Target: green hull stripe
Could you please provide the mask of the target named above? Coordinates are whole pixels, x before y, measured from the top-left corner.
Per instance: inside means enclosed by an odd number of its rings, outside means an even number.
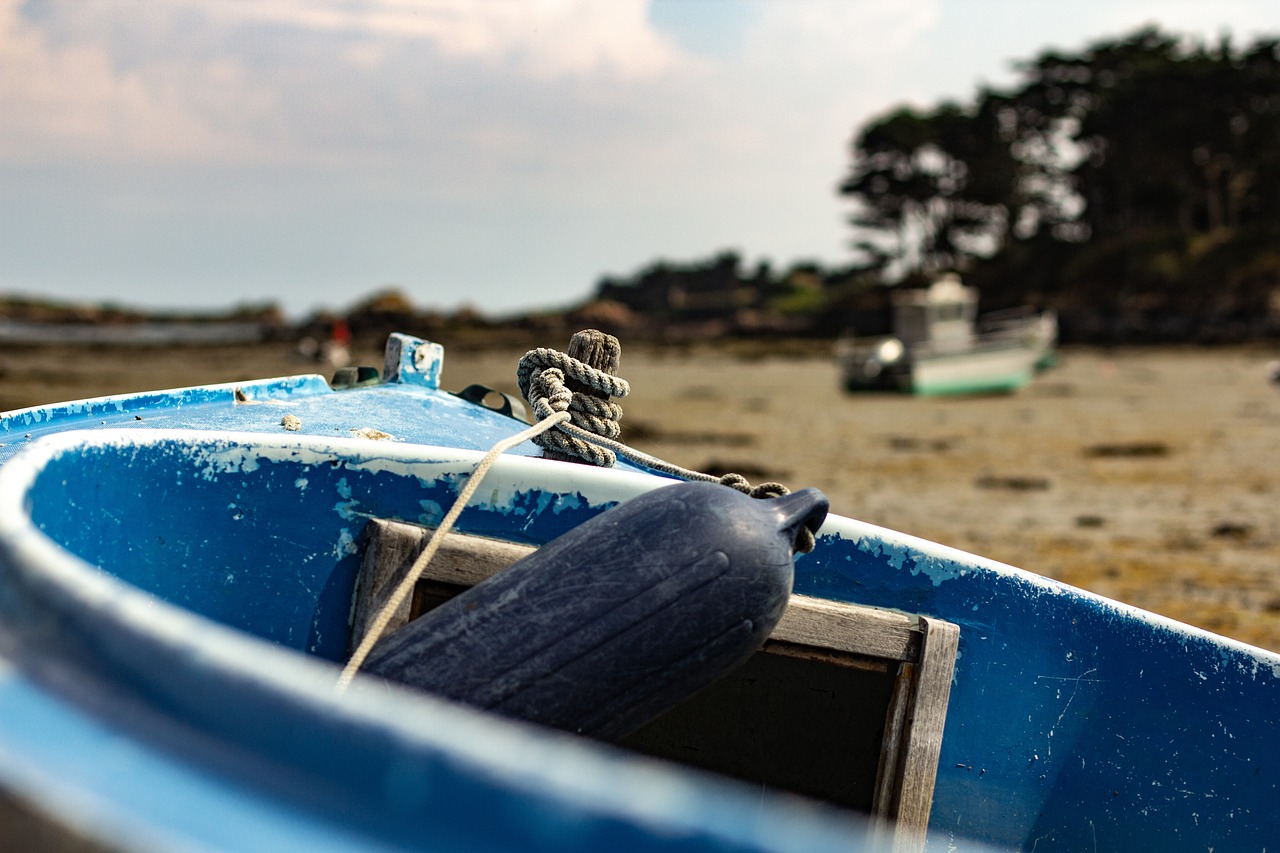
[[[912,393],[921,396],[934,396],[983,393],[1010,393],[1016,391],[1030,383],[1032,376],[1028,373],[1020,373],[1010,375],[968,378],[934,382],[927,384],[913,382]]]

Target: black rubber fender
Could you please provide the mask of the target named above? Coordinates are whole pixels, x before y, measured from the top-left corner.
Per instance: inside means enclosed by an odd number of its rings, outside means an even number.
[[[623,736],[707,685],[758,650],[781,618],[792,588],[795,541],[803,527],[815,533],[827,514],[828,499],[815,488],[776,498],[758,500],[716,483],[682,483],[650,491],[595,517],[383,639],[373,649],[363,671],[489,711],[553,727],[606,738]]]

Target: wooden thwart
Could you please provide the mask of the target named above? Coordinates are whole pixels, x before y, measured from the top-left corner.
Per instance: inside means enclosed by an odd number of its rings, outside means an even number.
[[[374,519],[369,522],[365,532],[366,544],[357,585],[350,649],[356,648],[380,611],[405,576],[433,530],[410,524]],[[419,585],[427,580],[469,588],[535,551],[532,546],[455,533],[445,536]],[[389,635],[422,613],[420,595],[406,597],[388,623],[384,635]]]
[[[958,627],[945,621],[793,594],[784,615],[761,652],[776,659],[796,658],[826,666],[883,674],[871,677],[888,679],[884,712],[866,723],[882,729],[878,757],[871,753],[874,777],[869,812],[892,851],[917,851],[923,849],[959,637]],[[453,533],[446,536],[412,596],[404,601],[385,631],[389,634],[430,608],[428,602],[469,588],[535,551],[532,546]],[[419,526],[376,519],[368,523],[363,561],[357,588],[351,644],[353,649],[423,548],[432,531]],[[771,785],[766,772],[725,770],[759,784]],[[687,739],[691,724],[685,721],[672,723]],[[638,747],[662,756],[664,747]],[[664,735],[656,735],[644,742],[663,744]],[[672,759],[681,750],[670,746]]]

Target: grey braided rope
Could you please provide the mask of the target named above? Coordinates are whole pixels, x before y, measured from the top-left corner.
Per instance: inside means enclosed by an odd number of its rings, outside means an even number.
[[[597,391],[619,398],[629,393],[630,387],[626,381],[550,348],[530,349],[520,360],[517,369],[517,383],[538,421],[559,412],[569,412],[571,421],[559,423],[556,428],[532,439],[540,446],[567,454],[599,467],[613,467],[618,454],[639,465],[675,478],[722,484],[755,498],[779,497],[791,493],[785,485],[771,481],[754,486],[742,475],[731,473],[719,477],[679,466],[641,452],[617,440],[620,433],[621,405],[569,390],[566,378],[572,378]],[[795,544],[795,551],[807,553],[816,545],[812,531],[802,528]]]
[[[624,380],[590,366],[561,352],[548,348],[538,348],[528,352],[521,358],[517,368],[517,382],[522,395],[529,401],[536,419],[540,420],[556,412],[569,412],[570,423],[586,433],[615,440],[620,434],[621,405],[586,394],[571,391],[565,380],[572,379],[608,397],[622,397],[630,392],[630,385]],[[601,467],[611,467],[617,459],[613,452],[561,431],[549,431],[533,439],[538,445]]]

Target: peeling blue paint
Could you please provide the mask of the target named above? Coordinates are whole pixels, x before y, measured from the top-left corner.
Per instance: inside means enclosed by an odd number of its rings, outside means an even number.
[[[1280,796],[1280,737],[1274,724],[1280,700],[1275,656],[1206,635],[1034,576],[972,558],[902,536],[894,543],[870,536],[847,538],[827,535],[810,557],[797,563],[796,592],[946,618],[961,625],[960,648],[935,792],[934,825],[960,837],[982,838],[999,845],[1056,850],[1099,849],[1183,849],[1215,846],[1259,850],[1280,834],[1280,822],[1266,804]],[[1188,820],[1188,792],[1197,799],[1211,795],[1235,806],[1231,811],[1199,810],[1195,821]],[[978,761],[983,773],[968,770]]]
[[[447,511],[436,501],[427,499],[423,499],[418,502],[422,511],[417,518],[417,523],[427,526],[438,526]]]
[[[1270,711],[1280,706],[1272,660],[1157,622],[1054,583],[904,537],[826,533],[813,553],[796,562],[796,591],[949,619],[961,625],[961,643],[935,798],[935,814],[952,832],[1015,846],[1041,838],[1067,848],[1085,841],[1072,824],[1080,814],[1091,814],[1100,837],[1121,848],[1154,839],[1163,844],[1216,836],[1244,842],[1254,837],[1238,816],[1258,812],[1277,794],[1274,767],[1265,780],[1238,777],[1237,763],[1260,767],[1259,744],[1278,744]],[[200,576],[166,574],[158,565],[171,557],[142,543],[115,560],[98,544],[81,542],[83,504],[66,511],[51,499],[35,513],[43,527],[80,554],[146,589],[217,619],[324,657],[339,660],[356,564],[357,523],[370,516],[437,522],[467,476],[451,470],[434,477],[400,467],[386,455],[345,456],[332,465],[281,452],[240,454],[233,446],[212,442],[207,451],[173,446],[94,450],[135,468],[150,483],[178,482],[218,461],[219,475],[184,493],[183,503],[148,523],[165,526],[177,547],[181,519],[203,519],[200,504],[244,493],[267,494],[276,502],[270,518],[244,517],[257,536],[274,536],[273,558],[293,560],[302,592],[274,610],[242,603],[256,597],[249,564],[231,548],[232,539],[202,522],[189,540],[235,576],[241,601],[224,606],[214,592],[228,589],[224,568],[202,589]],[[615,503],[575,491],[495,486],[480,491],[490,497],[462,514],[461,529],[532,543],[544,542]],[[1210,792],[1235,804],[1237,817],[1227,824],[1222,812],[1197,811],[1195,835],[1183,821],[1187,792]],[[81,454],[47,471],[59,494],[92,492],[78,473],[96,469]],[[130,515],[129,494],[100,494],[101,504]],[[1182,749],[1171,757],[1168,742],[1151,734],[1168,730],[1172,718]],[[259,577],[279,575],[283,568],[261,565],[263,549],[252,549]],[[134,524],[134,534],[145,540],[146,526]],[[308,489],[294,487],[305,471]]]
[[[1261,849],[1280,836],[1280,729],[1280,657],[1223,640],[1023,572],[898,534],[832,516],[812,553],[796,560],[796,592],[946,619],[960,626],[960,645],[935,792],[931,849],[971,837],[1018,849]],[[343,659],[362,528],[370,516],[437,524],[470,470],[450,447],[482,450],[514,428],[510,420],[429,387],[429,381],[336,392],[305,378],[250,385],[252,404],[236,403],[232,389],[160,393],[30,410],[3,419],[3,430],[39,438],[80,426],[100,431],[118,412],[128,419],[129,433],[100,433],[43,460],[22,503],[37,527],[68,551],[133,587],[214,621],[321,660]],[[528,458],[503,461],[459,521],[461,530],[532,544],[543,543],[653,483],[627,484],[623,474],[568,469]],[[17,625],[40,634],[40,648],[75,648],[78,655],[106,654],[91,642],[96,626],[39,625],[29,591],[13,581],[22,553],[0,538],[0,636]],[[209,692],[200,680],[219,670],[206,662],[188,666],[148,701],[180,703]],[[153,656],[128,663],[145,670],[184,648],[155,634],[116,640],[125,656],[135,642]],[[349,429],[366,424],[438,448],[351,440]],[[303,429],[285,436],[278,421],[285,410],[298,416]],[[103,613],[126,606],[102,591]],[[23,442],[0,446],[0,462],[7,461]],[[209,726],[233,726],[198,706]],[[233,721],[237,706],[207,700]],[[202,431],[180,434],[153,430],[195,425]],[[516,456],[538,454],[527,445]]]

